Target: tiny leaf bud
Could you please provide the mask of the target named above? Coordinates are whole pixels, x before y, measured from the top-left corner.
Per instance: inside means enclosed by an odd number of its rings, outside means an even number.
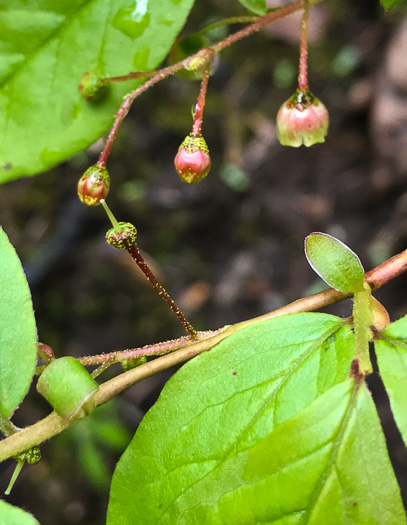
[[[38,380],[37,387],[38,392],[50,403],[58,414],[66,420],[79,419],[93,411],[95,407],[94,398],[99,386],[79,361],[72,357],[66,356],[52,361],[45,369]]]
[[[133,358],[126,359],[120,362],[124,371],[127,371],[142,365],[146,363],[148,359],[144,356],[139,356],[141,357]]]
[[[108,243],[115,248],[120,249],[126,249],[133,245],[136,239],[137,235],[137,230],[135,226],[130,223],[123,222],[119,222],[120,231],[112,227],[106,234],[106,238]]]
[[[189,184],[195,184],[202,180],[209,173],[211,165],[211,161],[208,148],[205,139],[200,135],[194,135],[190,134],[185,139],[179,148],[178,152],[174,160],[175,167],[180,178],[185,182]]]
[[[89,102],[100,100],[105,94],[108,86],[103,84],[100,77],[94,73],[87,72],[83,75],[80,83],[78,87],[80,93],[85,100]]]
[[[85,204],[91,206],[99,205],[101,200],[106,198],[109,192],[110,186],[110,178],[106,167],[98,166],[97,164],[90,167],[79,180],[77,189],[80,200]]]
[[[298,147],[303,144],[308,147],[325,141],[325,137],[328,131],[329,121],[329,116],[328,111],[324,104],[317,99],[309,90],[297,90],[294,95],[290,98],[282,105],[277,114],[277,135],[281,144],[287,146]]]

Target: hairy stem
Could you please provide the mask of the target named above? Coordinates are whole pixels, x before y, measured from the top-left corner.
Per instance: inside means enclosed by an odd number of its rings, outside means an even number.
[[[309,14],[309,7],[308,3],[304,6],[304,11],[301,22],[300,52],[299,70],[298,83],[298,89],[303,91],[308,89],[308,71],[307,67],[308,57],[308,36]]]
[[[209,78],[211,61],[209,60],[206,65],[203,73],[200,90],[196,105],[194,111],[194,118],[192,131],[192,135],[197,136],[201,136],[201,131],[203,116],[203,112],[205,104],[208,82]]]
[[[102,384],[95,396],[96,406],[103,404],[132,385],[156,373],[182,363],[214,347],[230,335],[242,329],[268,319],[288,314],[313,311],[350,297],[352,294],[340,292],[333,289],[329,289],[305,298],[300,299],[290,304],[259,317],[226,327],[203,340],[194,342],[189,341],[186,346],[117,376]],[[74,423],[74,421],[67,421],[53,413],[31,426],[24,429],[5,439],[0,442],[0,462],[16,455],[43,442],[59,433]],[[364,275],[372,290],[375,290],[407,270],[407,250],[405,250]]]
[[[178,307],[175,302],[166,291],[162,285],[160,284],[143,257],[136,243],[135,243],[127,249],[128,252],[147,278],[147,279],[157,292],[168,305],[177,317],[185,329],[193,339],[197,340],[198,336],[196,331],[188,321],[182,312]]]

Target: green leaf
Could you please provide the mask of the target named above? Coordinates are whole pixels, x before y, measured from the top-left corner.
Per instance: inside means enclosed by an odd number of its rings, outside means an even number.
[[[163,525],[202,523],[213,525],[254,525],[259,523],[317,525],[335,525],[347,523],[373,525],[398,525],[406,523],[398,486],[387,454],[385,441],[371,396],[363,386],[358,391],[351,379],[332,388],[290,419],[279,425],[265,437],[247,444],[232,447],[224,454],[216,454],[205,460],[198,435],[193,441],[184,441],[183,446],[196,452],[189,458],[175,457],[175,451],[168,448],[166,456],[160,456],[161,449],[154,440],[152,448],[138,450],[137,462],[129,462],[121,474],[133,480],[133,491],[129,499],[123,493],[120,512],[117,477],[114,481],[111,504],[109,508],[108,523],[159,523]],[[216,432],[218,426],[227,427],[230,420],[227,411],[222,411],[222,417],[212,423],[212,432]],[[196,471],[203,471],[203,475],[197,480]]]
[[[382,5],[387,9],[389,9],[395,6],[405,0],[380,0]]]
[[[239,0],[240,4],[244,5],[243,6],[256,14],[260,15],[264,15],[267,11],[267,5],[266,0]]]
[[[37,332],[30,292],[21,264],[15,251],[3,230],[0,227],[0,416],[6,418],[10,417],[27,393],[35,370],[37,351]]]
[[[137,86],[141,81],[126,82],[110,86],[108,95],[99,102],[89,103],[82,98],[77,87],[84,72],[93,72],[103,76],[116,76],[139,70],[154,69],[164,58],[190,10],[194,0],[114,0],[62,0],[55,2],[44,0],[29,2],[22,0],[0,0],[0,29],[2,36],[0,59],[0,182],[40,172],[61,162],[92,144],[111,126],[123,96]]]
[[[327,234],[317,232],[309,235],[305,240],[305,252],[309,263],[316,273],[330,286],[340,291],[355,293],[363,291],[364,271],[359,258],[352,250],[339,240]]]
[[[13,506],[7,503],[0,499],[0,525],[38,525],[39,523],[33,516],[25,512],[21,509]]]
[[[156,523],[159,517],[188,487],[192,487],[212,472],[216,473],[223,460],[251,447],[334,385],[345,380],[348,376],[353,354],[353,334],[338,318],[324,314],[302,313],[272,319],[242,330],[229,337],[212,350],[187,363],[166,385],[157,403],[146,416],[119,463],[114,475],[108,517],[108,524]],[[182,523],[177,519],[171,523]]]
[[[407,396],[407,316],[389,325],[382,333],[385,340],[379,340],[375,342],[375,348],[380,374],[390,400],[390,402],[394,417],[405,443],[407,444],[407,408],[406,404]]]

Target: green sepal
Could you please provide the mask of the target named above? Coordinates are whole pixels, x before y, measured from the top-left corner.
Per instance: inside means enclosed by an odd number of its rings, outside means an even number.
[[[45,397],[59,415],[66,419],[79,419],[93,411],[95,407],[94,396],[98,389],[98,385],[81,363],[74,358],[69,356],[55,360],[49,365],[46,368],[40,377],[37,386],[38,392]]]

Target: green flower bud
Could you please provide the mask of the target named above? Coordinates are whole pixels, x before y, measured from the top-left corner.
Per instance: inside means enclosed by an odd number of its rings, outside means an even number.
[[[127,371],[142,365],[146,363],[148,359],[144,356],[139,356],[141,357],[125,359],[121,361],[121,365],[124,371]]]
[[[84,204],[91,206],[95,206],[100,204],[101,199],[106,199],[110,188],[110,177],[106,167],[99,166],[96,164],[87,169],[87,170],[79,180],[77,190],[79,198]]]
[[[324,142],[328,131],[329,121],[329,116],[328,111],[324,104],[317,99],[309,90],[297,90],[295,94],[282,105],[277,115],[277,135],[281,144],[287,146],[298,147],[303,144],[308,147],[314,144]]]
[[[80,419],[94,410],[95,406],[94,397],[98,389],[98,385],[81,363],[71,356],[53,360],[45,369],[38,380],[37,387],[38,392],[45,397],[59,415],[67,420],[74,419]]]
[[[83,75],[80,83],[78,87],[80,93],[85,100],[90,102],[99,100],[106,94],[108,86],[102,83],[100,77],[94,73],[87,72]]]
[[[126,249],[133,245],[137,237],[137,230],[135,226],[130,223],[123,222],[119,222],[120,231],[112,227],[106,234],[106,238],[108,243],[115,248],[120,249]]]
[[[39,462],[41,458],[41,452],[39,446],[35,446],[15,456],[14,457],[15,461],[19,462],[20,461],[25,462],[28,464],[35,464]]]

